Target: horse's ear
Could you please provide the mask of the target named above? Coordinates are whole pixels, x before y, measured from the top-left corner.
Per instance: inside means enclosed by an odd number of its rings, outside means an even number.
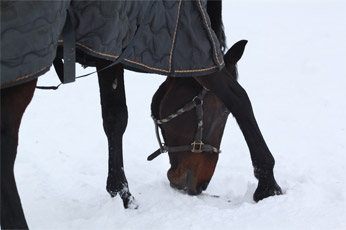
[[[232,66],[236,64],[241,58],[243,54],[245,47],[248,41],[246,40],[241,40],[234,44],[228,51],[224,57],[224,59],[226,66],[232,65]]]

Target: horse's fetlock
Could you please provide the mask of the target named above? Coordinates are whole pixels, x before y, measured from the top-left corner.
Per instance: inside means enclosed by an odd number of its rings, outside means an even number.
[[[269,180],[274,179],[274,177],[273,168],[261,168],[255,167],[254,170],[254,174],[257,179],[261,181],[262,180],[267,180],[265,181]]]

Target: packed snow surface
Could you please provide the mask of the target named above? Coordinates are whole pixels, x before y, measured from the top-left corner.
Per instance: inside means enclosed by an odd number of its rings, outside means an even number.
[[[207,190],[200,196],[190,196],[170,188],[166,175],[169,166],[168,155],[163,155],[151,162],[146,162],[146,157],[158,148],[150,115],[151,97],[166,77],[161,76],[135,73],[127,71],[125,80],[129,113],[128,127],[124,137],[124,156],[125,168],[131,191],[140,206],[137,210],[124,210],[119,196],[111,199],[105,189],[107,170],[107,141],[103,132],[97,78],[95,74],[71,84],[62,86],[56,91],[46,91],[38,90],[23,119],[20,134],[20,143],[15,169],[18,186],[28,223],[32,230],[157,229],[221,229],[244,230],[248,229],[327,230],[346,229],[345,173],[346,165],[345,143],[346,97],[345,72],[346,61],[346,13],[345,1],[323,0],[280,1],[226,0],[223,6],[224,23],[229,47],[238,40],[245,39],[249,40],[243,57],[239,63],[240,82],[247,91],[252,101],[256,117],[265,138],[276,160],[275,173],[277,181],[284,191],[284,195],[272,197],[256,203],[251,199],[258,183],[254,177],[248,149],[234,118],[229,118],[221,147],[223,151],[212,180]],[[54,85],[59,83],[53,69],[39,80],[39,85]],[[92,72],[93,68],[83,69],[78,67],[78,74]]]

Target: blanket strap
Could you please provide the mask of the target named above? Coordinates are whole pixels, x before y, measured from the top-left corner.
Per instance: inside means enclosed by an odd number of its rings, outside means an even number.
[[[58,86],[37,86],[36,88],[40,89],[44,89],[57,90],[61,84],[73,82],[78,78],[82,78],[90,75],[96,73],[103,71],[115,65],[120,63],[126,56],[128,56],[132,48],[136,41],[142,33],[144,26],[147,22],[148,17],[150,14],[150,10],[153,4],[153,0],[147,2],[147,7],[140,24],[137,29],[132,39],[128,45],[123,51],[121,55],[112,63],[100,70],[96,71],[83,75],[75,77],[75,63],[76,59],[75,46],[75,33],[71,19],[71,17],[68,12],[65,24],[62,32],[63,42],[63,56],[64,62],[60,59],[56,58],[53,62],[56,72],[61,82]]]
[[[63,56],[64,62],[60,59],[56,58],[53,62],[54,67],[58,76],[60,80],[63,84],[74,82],[76,78],[75,77],[75,63],[76,59],[75,44],[76,37],[69,10],[67,13],[66,21],[62,32],[63,46]]]

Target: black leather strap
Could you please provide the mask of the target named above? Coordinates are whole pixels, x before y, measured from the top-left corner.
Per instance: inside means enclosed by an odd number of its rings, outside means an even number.
[[[63,46],[63,56],[64,62],[60,59],[56,58],[53,62],[56,72],[60,80],[63,84],[73,82],[76,80],[74,79],[85,77],[95,73],[103,71],[119,63],[130,54],[130,51],[132,51],[132,47],[140,36],[145,26],[148,21],[148,16],[150,15],[150,11],[154,1],[148,1],[146,10],[141,20],[141,23],[137,29],[134,36],[131,41],[118,58],[117,60],[100,70],[96,71],[76,77],[75,74],[75,60],[76,62],[75,44],[76,37],[75,36],[75,32],[69,11],[68,10],[66,21],[62,32]],[[52,89],[56,90],[61,84],[57,86],[43,87],[41,86],[35,87],[41,89]]]
[[[75,44],[75,38],[76,40],[75,33],[74,26],[73,26],[69,10],[67,13],[66,20],[63,30],[61,35],[63,40],[63,56],[64,62],[60,59],[56,58],[53,62],[54,67],[58,76],[60,80],[63,84],[74,82],[76,78],[75,77],[75,63],[76,59]]]

